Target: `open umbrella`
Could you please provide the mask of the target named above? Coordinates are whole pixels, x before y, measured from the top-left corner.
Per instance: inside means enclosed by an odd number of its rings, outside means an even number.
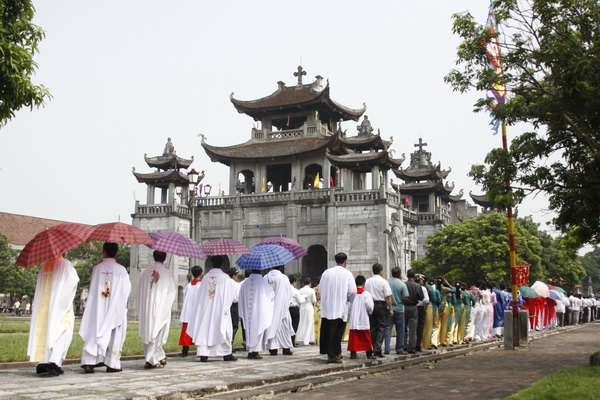
[[[206,258],[206,254],[201,246],[191,239],[178,233],[165,231],[161,232],[151,233],[148,235],[153,239],[154,243],[147,246],[153,249],[177,255],[199,259]]]
[[[556,285],[554,290],[556,290],[558,292],[564,294],[562,295],[566,294],[566,291],[562,288],[557,286]]]
[[[17,259],[16,263],[24,267],[29,267],[56,258],[62,254],[82,243],[87,239],[92,229],[91,226],[73,223],[64,223],[49,228],[37,234],[23,249]]]
[[[250,254],[244,254],[237,260],[236,264],[242,268],[247,269],[262,270],[274,267],[281,266],[294,259],[293,255],[290,251],[279,245],[258,245],[253,247]]]
[[[536,298],[541,296],[533,289],[533,288],[526,286],[522,286],[517,289],[523,298]]]
[[[236,255],[249,254],[250,250],[243,244],[235,240],[231,239],[222,239],[213,240],[202,244],[202,248],[207,256],[226,255]]]
[[[544,283],[540,281],[536,281],[531,287],[542,297],[550,297],[548,286]]]
[[[549,290],[550,298],[557,300],[558,300],[562,301],[563,297],[563,295],[557,291],[555,290]]]
[[[139,228],[131,225],[120,222],[114,222],[112,223],[100,224],[93,227],[93,229],[88,239],[91,240],[96,240],[105,242],[139,244],[150,244],[154,243],[148,234]]]
[[[308,254],[301,246],[298,242],[290,238],[280,236],[278,237],[269,237],[262,241],[259,245],[271,244],[274,245],[279,245],[285,248],[291,252],[294,256],[294,258],[299,258],[304,256]]]

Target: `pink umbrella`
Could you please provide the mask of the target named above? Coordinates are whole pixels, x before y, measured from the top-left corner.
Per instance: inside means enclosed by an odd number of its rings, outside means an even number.
[[[264,240],[258,245],[264,245],[268,244],[273,245],[279,245],[285,248],[293,254],[296,259],[304,256],[308,254],[301,246],[298,242],[290,238],[281,236],[277,237],[269,237]]]
[[[213,240],[202,244],[202,247],[207,256],[226,255],[235,255],[250,254],[250,250],[242,243],[232,239],[222,239]]]
[[[154,241],[154,243],[147,246],[153,249],[177,255],[199,259],[207,258],[203,248],[198,243],[187,237],[175,232],[168,232],[164,231],[162,232],[150,233],[149,235]]]
[[[531,287],[542,297],[550,297],[549,289],[548,286],[544,283],[540,281],[536,281]]]

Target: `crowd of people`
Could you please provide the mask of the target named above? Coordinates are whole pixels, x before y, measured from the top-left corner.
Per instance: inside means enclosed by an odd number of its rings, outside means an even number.
[[[335,266],[327,269],[314,287],[311,277],[302,278],[302,288],[297,288],[297,276],[283,274],[283,266],[262,270],[245,270],[243,283],[237,282],[241,272],[236,268],[223,269],[223,256],[212,256],[205,275],[199,266],[191,267],[192,281],[185,287],[180,320],[182,325],[179,343],[182,347],[182,356],[188,356],[190,346],[195,345],[200,362],[207,362],[210,357],[222,357],[224,361],[235,361],[233,342],[240,325],[248,360],[261,360],[262,354],[292,356],[294,346],[319,345],[319,354],[326,355],[328,363],[342,363],[342,340],[346,338],[351,359],[356,359],[363,351],[368,359],[383,357],[392,351],[392,339],[395,335],[394,353],[402,355],[474,341],[488,340],[503,335],[504,311],[512,309],[512,295],[504,285],[482,280],[469,288],[465,282],[450,282],[441,277],[427,277],[409,268],[403,281],[399,267],[391,269],[391,279],[384,279],[384,267],[378,263],[372,265],[372,277],[354,276],[347,268],[347,255],[339,252],[335,257]],[[121,372],[121,354],[127,330],[127,306],[132,284],[126,269],[115,260],[118,244],[106,242],[103,247],[104,260],[93,268],[88,297],[79,332],[84,341],[80,365],[85,373],[94,373],[96,368],[106,367],[106,372]],[[61,367],[72,339],[74,323],[73,301],[79,279],[71,263],[60,256],[43,264],[39,274],[33,304],[28,349],[29,361],[37,363],[36,373],[57,376],[64,372]],[[178,292],[171,272],[163,265],[167,253],[154,251],[154,263],[141,273],[137,290],[136,307],[145,360],[144,369],[162,368],[168,363],[164,348],[170,330],[172,305]],[[599,304],[593,296],[561,295],[554,299],[550,297],[520,297],[519,307],[529,311],[531,330],[595,321]]]

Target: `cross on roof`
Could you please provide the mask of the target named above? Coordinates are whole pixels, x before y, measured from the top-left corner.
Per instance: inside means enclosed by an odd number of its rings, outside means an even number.
[[[307,75],[307,72],[303,70],[302,66],[298,66],[297,71],[293,75],[298,78],[298,82],[297,85],[300,86],[302,85],[302,77],[303,75]]]
[[[414,147],[419,147],[419,150],[420,152],[423,151],[423,147],[428,145],[427,143],[423,143],[422,140],[422,138],[419,138],[419,143],[414,145]]]

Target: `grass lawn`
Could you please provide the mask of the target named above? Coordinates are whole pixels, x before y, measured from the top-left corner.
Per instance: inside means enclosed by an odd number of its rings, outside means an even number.
[[[27,353],[28,335],[30,322],[30,318],[26,317],[0,317],[0,355],[0,363],[5,362],[28,361]],[[143,355],[143,350],[142,343],[138,333],[138,325],[137,321],[128,321],[127,334],[122,353],[124,355]],[[181,329],[179,321],[172,321],[168,339],[164,348],[167,353],[174,352],[180,352],[182,348],[178,344]],[[67,359],[76,359],[81,357],[81,353],[83,346],[83,342],[78,332],[81,320],[76,319],[73,338],[67,354]],[[242,342],[241,329],[240,327],[234,341],[234,346],[241,346]],[[190,351],[195,350],[195,346],[191,346]]]
[[[507,400],[552,400],[575,399],[584,399],[589,400],[600,399],[600,367],[590,367],[576,370],[565,370],[546,377],[535,383],[528,388],[521,391]]]

